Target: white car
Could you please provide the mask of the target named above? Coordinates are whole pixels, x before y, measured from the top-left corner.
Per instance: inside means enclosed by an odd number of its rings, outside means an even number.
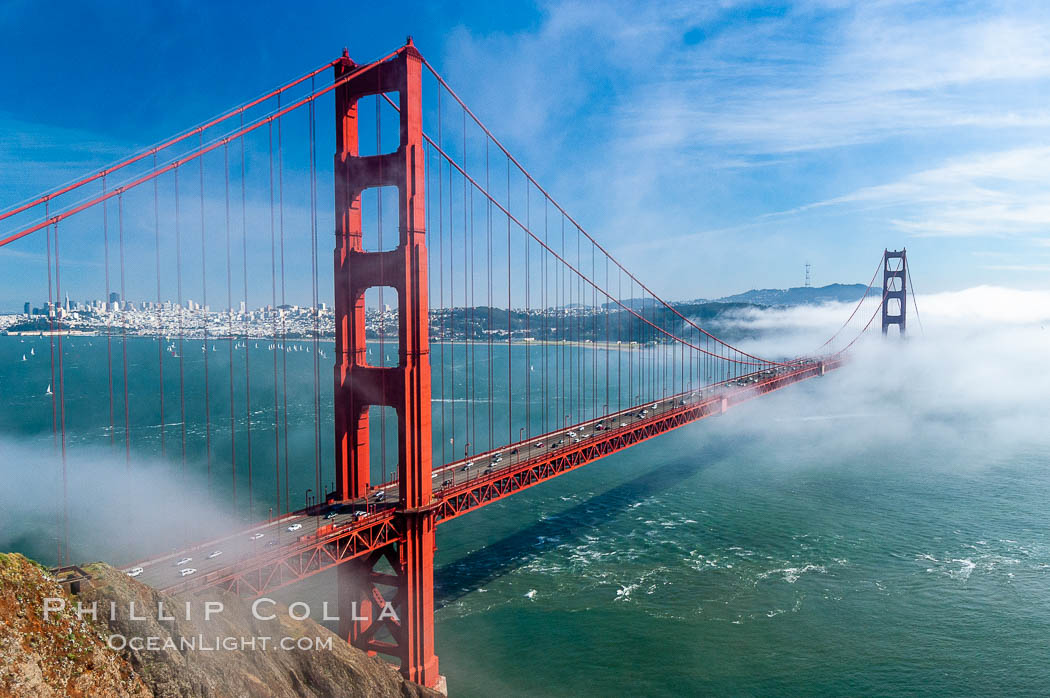
[[[358,519],[366,517],[369,515],[369,512],[362,510],[358,510],[353,512],[353,516]]]
[[[255,533],[257,534],[253,534],[250,538],[250,540],[257,540],[262,538],[266,535],[263,533]]]
[[[463,471],[469,471],[473,465],[473,462],[468,462],[460,469]]]
[[[537,448],[542,448],[544,444],[540,441],[538,441],[534,443],[534,447]]]
[[[196,573],[198,571],[194,568],[186,568],[181,570],[180,571],[180,576],[185,577]]]
[[[576,432],[572,431],[570,431],[569,430],[568,435],[573,438],[577,437],[577,436]]]
[[[627,425],[627,423],[625,422],[621,422],[620,425],[620,427],[626,427]]]
[[[221,555],[222,555],[223,551],[219,550],[217,550],[207,555],[207,559],[213,559]]]
[[[191,557],[185,557],[175,562],[175,566],[180,567],[181,567],[189,562],[191,562],[193,558]]]
[[[384,500],[386,495],[385,491],[379,491],[375,493],[374,498],[375,501],[382,501]]]
[[[127,570],[126,574],[131,577],[136,577],[142,574],[145,570],[141,567],[134,567],[134,568]]]
[[[334,518],[338,516],[338,512],[334,511],[328,513],[325,517],[326,521]]]
[[[293,532],[302,529],[302,524],[300,523],[296,523],[287,527],[288,532]]]

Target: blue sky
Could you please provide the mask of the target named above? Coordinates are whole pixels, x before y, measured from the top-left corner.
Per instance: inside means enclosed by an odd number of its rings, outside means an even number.
[[[716,2],[368,3],[143,3],[14,2],[0,5],[0,59],[7,68],[0,106],[0,208],[118,159],[323,63],[347,46],[358,61],[386,54],[412,33],[419,48],[535,176],[588,230],[660,294],[670,298],[713,297],[750,288],[802,285],[804,262],[812,262],[814,283],[867,282],[883,248],[907,246],[919,292],[955,290],[985,284],[1028,289],[1050,289],[1050,113],[1045,98],[1050,82],[1050,8],[1045,3],[826,1],[783,3]]]

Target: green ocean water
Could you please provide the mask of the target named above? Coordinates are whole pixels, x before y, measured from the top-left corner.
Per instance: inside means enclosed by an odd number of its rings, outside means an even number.
[[[1035,430],[1004,435],[1003,423],[988,419],[988,405],[939,410],[907,404],[907,391],[890,381],[857,381],[873,368],[859,361],[820,380],[807,382],[649,442],[442,526],[437,537],[437,650],[453,696],[757,695],[1046,695],[1050,690],[1050,536],[1048,532],[1050,437]],[[165,454],[161,456],[155,342],[129,339],[129,422],[135,457],[201,473],[207,466],[201,400],[187,400],[187,460],[182,466],[177,363],[165,356]],[[123,463],[122,353],[116,339],[110,348],[118,376],[115,430],[110,430],[105,338],[73,338],[65,353],[68,449],[100,449]],[[52,443],[49,342],[0,336],[0,437],[9,442],[42,446]],[[282,355],[289,361],[289,495],[296,506],[315,481],[312,353]],[[259,514],[276,501],[272,457],[285,447],[273,441],[273,353],[251,347],[253,448]],[[211,407],[213,425],[230,421],[222,344],[210,357],[209,389],[218,393]],[[219,499],[229,494],[229,430],[212,433],[213,486]],[[200,344],[186,340],[183,382],[197,392],[202,376]],[[493,357],[493,394],[514,397],[521,389],[495,366],[507,364],[506,348]],[[234,382],[237,453],[248,451],[242,385]],[[460,427],[470,422],[470,391],[446,392],[446,423],[455,404]],[[45,533],[16,538],[26,552],[46,559],[54,541]],[[330,422],[321,422],[322,463],[330,469]],[[324,574],[305,585],[306,594],[330,596]],[[494,410],[494,431],[518,427],[501,408]],[[593,405],[606,388],[600,384],[576,403]],[[512,355],[511,374],[524,374],[524,356]],[[487,405],[472,415],[487,433]],[[330,360],[322,363],[321,384],[330,383]],[[529,416],[542,424],[543,405],[533,405]],[[322,396],[321,415],[331,408],[330,391]],[[4,469],[34,467],[7,461]]]

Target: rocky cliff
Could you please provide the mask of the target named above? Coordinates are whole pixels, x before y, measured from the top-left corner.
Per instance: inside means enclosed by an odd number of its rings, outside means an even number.
[[[0,555],[0,696],[247,696],[262,698],[290,696],[406,697],[440,695],[405,680],[387,664],[352,647],[313,620],[294,620],[284,607],[266,604],[265,613],[253,614],[247,601],[219,592],[196,596],[170,596],[159,592],[102,563],[83,566],[92,578],[74,595],[66,593],[43,568],[17,554]],[[44,614],[45,603],[65,608]],[[255,615],[275,616],[262,621]],[[212,612],[206,621],[206,603]],[[77,602],[83,610],[78,620]]]

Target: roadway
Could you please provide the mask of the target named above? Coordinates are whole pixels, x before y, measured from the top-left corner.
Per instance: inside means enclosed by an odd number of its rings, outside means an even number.
[[[365,526],[381,515],[392,513],[398,498],[397,482],[376,486],[367,499],[314,507],[309,510],[290,513],[278,519],[162,556],[128,566],[125,570],[144,583],[162,589],[236,567],[237,563],[281,556],[284,548],[302,540],[315,538],[321,526],[336,528]],[[432,487],[436,499],[441,497],[443,490],[460,487],[473,480],[516,467],[527,460],[578,444],[599,434],[637,427],[638,423],[657,418],[675,409],[711,399],[730,390],[763,381],[794,369],[786,367],[776,367],[689,392],[667,397],[619,411],[437,467],[433,470]]]

